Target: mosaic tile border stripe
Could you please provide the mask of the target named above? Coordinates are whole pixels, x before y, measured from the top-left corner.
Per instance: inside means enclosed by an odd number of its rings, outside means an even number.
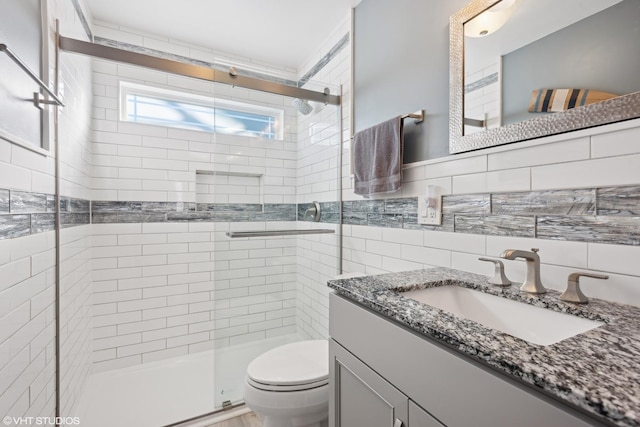
[[[439,226],[421,225],[417,222],[418,198],[409,198],[344,201],[342,205],[343,224],[416,230],[426,230],[502,236],[508,236],[640,246],[640,186],[484,194],[454,195],[443,197],[443,224]],[[204,203],[120,201],[90,201],[65,197],[61,199],[61,216],[63,228],[94,223],[201,222],[310,221],[310,217],[305,218],[304,213],[311,203],[291,204],[210,204]],[[15,238],[37,233],[55,230],[55,197],[49,194],[0,189],[0,239]],[[340,202],[322,202],[321,207],[321,223],[340,224]]]
[[[220,68],[211,63],[154,49],[147,48],[140,46],[124,42],[114,40],[93,35],[93,34],[78,0],[72,0],[75,11],[83,27],[88,38],[95,43],[118,48],[135,52],[142,53],[158,57],[210,68]],[[292,80],[280,79],[265,74],[249,72],[244,70],[240,73],[244,75],[295,86],[298,83]]]
[[[150,49],[135,45],[100,37],[94,37],[90,27],[78,0],[71,0],[76,13],[84,29],[88,39],[100,44],[132,51],[149,54],[155,56],[212,68],[218,68],[223,69],[214,64],[203,61],[196,60],[192,58],[172,54],[154,49]],[[303,87],[307,83],[323,68],[349,44],[351,33],[347,32],[317,63],[313,65],[309,71],[301,78],[297,81],[278,78],[271,75],[243,70],[238,70],[239,74],[298,87]]]
[[[296,221],[296,213],[297,209],[295,204],[218,204],[171,202],[141,202],[135,201],[131,202],[113,201],[93,201],[92,206],[92,223],[98,224],[111,223],[184,222],[248,222],[271,221]]]
[[[472,92],[483,88],[494,83],[498,83],[498,78],[499,76],[497,72],[491,74],[476,81],[468,84],[465,87],[465,95]]]
[[[485,194],[451,195],[443,197],[443,223],[440,227],[417,224],[417,198],[365,200],[343,202],[343,224],[422,230],[428,230],[502,236],[508,236],[640,246],[640,186],[617,187],[524,192]]]
[[[55,230],[55,196],[51,194],[29,192],[14,190],[0,189],[0,240],[22,237],[44,232]],[[81,199],[63,197],[60,201],[61,213],[62,228],[90,224],[90,201]]]
[[[81,23],[86,34],[90,41],[93,37],[92,31],[80,4],[79,0],[71,0],[71,2]]]
[[[350,37],[350,33],[347,32],[329,51],[327,54],[326,54],[315,64],[311,68],[298,82],[298,87],[303,87],[307,83],[321,70],[342,51],[345,47],[349,45]]]
[[[95,43],[120,49],[166,59],[219,70],[224,71],[228,71],[228,67],[218,64],[195,59],[181,55],[166,52],[133,44],[96,36],[94,40]],[[297,87],[297,81],[282,78],[266,74],[238,68],[237,73],[243,76],[257,78],[263,80],[291,86]]]
[[[118,201],[93,201],[92,206],[92,223],[125,223],[148,222],[183,222],[187,221],[208,222],[243,222],[276,221],[303,221],[312,222],[310,216],[304,217],[304,213],[311,203],[291,204],[237,204],[205,203]],[[339,202],[321,202],[321,223],[339,224],[340,212]]]
[[[302,87],[307,83],[344,49],[349,44],[350,34],[346,33],[317,63],[313,65],[309,71],[301,78],[297,81],[282,78],[264,73],[241,69],[241,66],[237,71],[239,75],[250,77],[295,87]],[[228,70],[226,67],[219,64],[204,61],[141,46],[96,36],[93,42],[103,45],[152,56],[219,70],[224,71]]]

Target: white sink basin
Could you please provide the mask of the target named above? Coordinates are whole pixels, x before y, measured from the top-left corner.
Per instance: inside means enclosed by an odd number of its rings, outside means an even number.
[[[460,317],[472,320],[485,326],[514,336],[535,344],[544,345],[550,345],[603,325],[604,323],[590,320],[567,314],[561,313],[458,286],[440,286],[432,288],[402,292],[403,296],[440,309]]]

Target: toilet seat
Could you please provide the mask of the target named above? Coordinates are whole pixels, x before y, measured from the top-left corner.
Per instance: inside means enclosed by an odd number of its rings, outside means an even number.
[[[302,391],[324,386],[328,384],[328,378],[317,382],[307,384],[291,385],[282,385],[266,384],[257,382],[247,377],[247,383],[253,387],[257,389],[268,391],[279,392],[283,392]]]
[[[278,392],[288,392],[306,390],[324,386],[328,384],[329,365],[328,360],[328,342],[324,340],[309,340],[284,345],[268,351],[259,356],[250,363],[247,369],[247,383],[256,388],[262,390]]]

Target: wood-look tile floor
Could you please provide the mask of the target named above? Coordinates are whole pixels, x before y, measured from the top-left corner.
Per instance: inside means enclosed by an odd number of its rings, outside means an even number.
[[[208,427],[262,427],[262,417],[258,415],[253,412],[248,413],[219,423],[214,424]]]

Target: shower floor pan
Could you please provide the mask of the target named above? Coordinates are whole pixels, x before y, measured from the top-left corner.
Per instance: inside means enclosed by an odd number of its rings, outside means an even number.
[[[155,427],[167,425],[212,412],[220,408],[223,401],[229,400],[234,403],[242,400],[242,386],[247,366],[254,357],[276,346],[301,340],[296,334],[278,337],[216,350],[215,357],[213,350],[120,369],[103,372],[89,376],[83,395],[80,399],[76,413],[79,417],[83,425],[94,427]]]

